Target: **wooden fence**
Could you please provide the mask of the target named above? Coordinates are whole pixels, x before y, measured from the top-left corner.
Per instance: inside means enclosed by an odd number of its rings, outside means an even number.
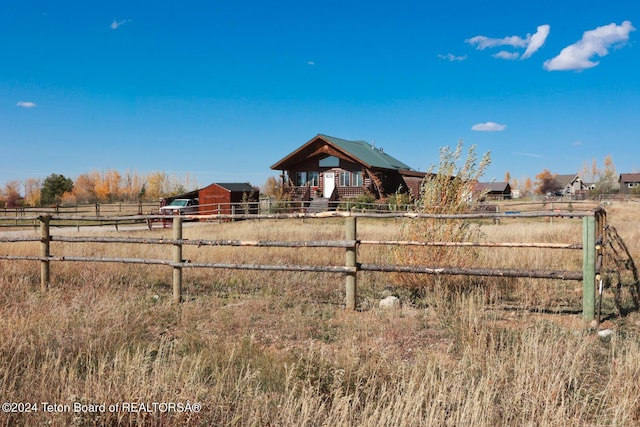
[[[12,226],[11,222],[5,220],[13,220],[13,224],[22,219],[36,217],[41,215],[101,217],[103,221],[111,217],[159,214],[160,202],[152,202],[85,203],[47,206],[43,207],[0,207],[0,228],[4,225]],[[543,197],[538,200],[515,199],[505,202],[497,201],[480,204],[479,210],[485,212],[523,212],[532,211],[536,212],[548,210],[577,211],[592,210],[611,199],[591,200],[575,200],[565,197],[549,199]],[[262,198],[257,202],[217,203],[199,205],[199,214],[215,215],[222,214],[275,214],[280,213],[303,212],[307,211],[309,207],[309,202],[274,200],[270,198]],[[365,203],[352,199],[346,199],[336,203],[333,207],[340,211],[353,211],[375,213],[402,212],[410,212],[416,209],[415,204],[375,203]],[[628,196],[624,198],[620,195],[615,200],[627,202],[631,201],[640,202],[640,197],[632,197]]]
[[[172,267],[173,276],[173,300],[176,304],[182,301],[182,275],[184,269],[198,268],[276,271],[295,271],[322,272],[343,274],[345,278],[345,307],[351,311],[357,308],[357,286],[358,272],[362,271],[425,274],[534,278],[583,281],[583,319],[590,322],[595,316],[595,288],[602,260],[602,241],[606,224],[606,212],[599,208],[592,211],[574,212],[554,212],[488,213],[453,215],[441,215],[404,212],[374,214],[347,212],[328,212],[316,214],[300,214],[180,216],[172,216],[172,239],[157,238],[109,237],[80,237],[50,234],[51,221],[71,222],[88,220],[122,222],[145,222],[151,225],[157,220],[166,220],[166,216],[157,215],[89,218],[84,217],[44,215],[32,218],[23,218],[24,221],[38,221],[40,237],[12,236],[0,235],[0,242],[40,242],[40,256],[23,256],[0,254],[0,260],[13,260],[36,261],[40,263],[40,285],[42,291],[46,291],[50,283],[50,266],[52,262],[93,262],[160,265]],[[389,240],[379,241],[358,239],[357,222],[358,217],[379,218],[491,219],[496,220],[511,218],[567,218],[582,219],[582,244],[544,243],[470,242],[442,242]],[[440,267],[405,265],[385,265],[362,263],[358,261],[358,247],[364,245],[382,245],[474,247],[497,247],[582,250],[583,271],[520,269]],[[308,218],[324,218],[329,217],[344,217],[344,240],[296,241],[258,241],[183,239],[183,219],[218,220]],[[183,246],[199,246],[271,247],[304,248],[341,248],[345,250],[345,261],[343,265],[304,265],[213,263],[191,262],[183,259]],[[150,259],[51,255],[50,245],[51,241],[82,243],[114,243],[168,245],[172,246],[172,259]]]

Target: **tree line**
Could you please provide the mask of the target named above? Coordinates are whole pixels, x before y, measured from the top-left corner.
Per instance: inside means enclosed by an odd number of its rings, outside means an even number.
[[[197,188],[198,184],[188,173],[183,176],[170,175],[165,172],[160,171],[141,174],[134,171],[121,172],[111,169],[103,171],[93,171],[79,175],[75,180],[60,174],[54,173],[43,179],[35,178],[28,178],[24,181],[14,180],[7,182],[0,192],[0,207],[41,206],[48,206],[57,204],[132,202],[141,202],[156,201],[161,198],[183,193]]]
[[[0,190],[0,207],[39,206],[48,206],[54,204],[133,202],[141,201],[147,202],[197,189],[199,184],[188,174],[180,177],[159,171],[142,174],[132,171],[121,172],[110,169],[102,171],[93,171],[79,175],[74,181],[67,177],[53,173],[43,180],[38,178],[29,178],[23,181],[15,180],[7,182]],[[606,194],[618,192],[618,174],[612,159],[609,154],[604,160],[604,164],[601,168],[594,158],[590,166],[585,163],[577,173],[584,182],[591,184],[590,194]],[[512,189],[520,191],[521,197],[537,194],[542,195],[559,190],[561,186],[555,178],[559,175],[545,169],[535,176],[535,183],[529,176],[519,180],[511,176],[510,171],[505,173],[504,181],[509,183]],[[274,177],[269,177],[263,187],[264,194],[274,197],[282,197],[281,181]]]

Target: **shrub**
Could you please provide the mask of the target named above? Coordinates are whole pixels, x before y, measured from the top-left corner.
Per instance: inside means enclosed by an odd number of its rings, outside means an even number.
[[[397,192],[388,196],[386,200],[388,210],[395,211],[408,210],[408,208],[413,206],[410,194],[405,192],[397,191]]]
[[[376,201],[375,197],[371,194],[363,194],[358,196],[341,201],[339,208],[341,210],[347,210],[356,209],[354,210],[371,209]]]
[[[440,149],[440,161],[437,171],[433,165],[429,170],[422,184],[421,197],[417,204],[418,211],[427,214],[460,214],[474,211],[483,197],[473,193],[474,186],[490,163],[490,156],[487,152],[478,163],[475,145],[469,148],[463,161],[463,144],[461,140],[453,151],[449,146]],[[483,235],[478,225],[466,219],[417,218],[408,222],[402,230],[403,240],[431,242],[453,242],[478,241]],[[455,266],[460,267],[470,266],[477,253],[473,248],[466,248],[446,246],[402,246],[393,252],[397,263],[403,265],[417,265],[433,267]],[[422,296],[437,285],[439,293],[452,290],[456,291],[469,284],[469,280],[459,276],[448,276],[444,279],[436,275],[410,274],[396,275],[398,284],[411,290],[414,296]]]

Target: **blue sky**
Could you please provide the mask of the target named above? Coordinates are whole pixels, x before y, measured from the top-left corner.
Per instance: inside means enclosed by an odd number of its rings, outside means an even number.
[[[559,174],[575,173],[595,159],[601,167],[606,155],[611,155],[618,172],[640,172],[640,32],[640,3],[626,0],[512,2],[446,1],[277,1],[221,0],[173,2],[1,0],[0,7],[0,183],[60,173],[73,179],[85,171],[113,169],[192,175],[201,184],[236,181],[262,185],[273,172],[268,167],[319,133],[348,139],[369,141],[416,169],[425,170],[438,161],[439,148],[463,140],[466,146],[476,145],[479,153],[491,151],[492,164],[484,178],[502,180],[506,171],[519,180],[546,169]]]

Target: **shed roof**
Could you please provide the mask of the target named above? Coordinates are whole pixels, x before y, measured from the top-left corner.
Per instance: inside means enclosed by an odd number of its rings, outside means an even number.
[[[250,192],[254,190],[254,188],[248,183],[215,183],[210,185],[216,185],[225,189],[231,192]]]
[[[382,169],[415,171],[411,167],[386,153],[381,149],[361,140],[356,141],[352,141],[321,134],[318,135],[273,165],[272,164],[271,169],[285,169],[292,164],[296,162],[300,155],[306,153],[310,147],[319,144],[327,144],[351,158],[368,167]]]
[[[222,188],[230,192],[245,192],[249,193],[254,190],[252,186],[248,183],[213,183],[208,186],[191,191],[180,194],[164,198],[169,202],[176,199],[191,198],[199,198],[199,192],[204,189],[213,186],[217,186]]]

